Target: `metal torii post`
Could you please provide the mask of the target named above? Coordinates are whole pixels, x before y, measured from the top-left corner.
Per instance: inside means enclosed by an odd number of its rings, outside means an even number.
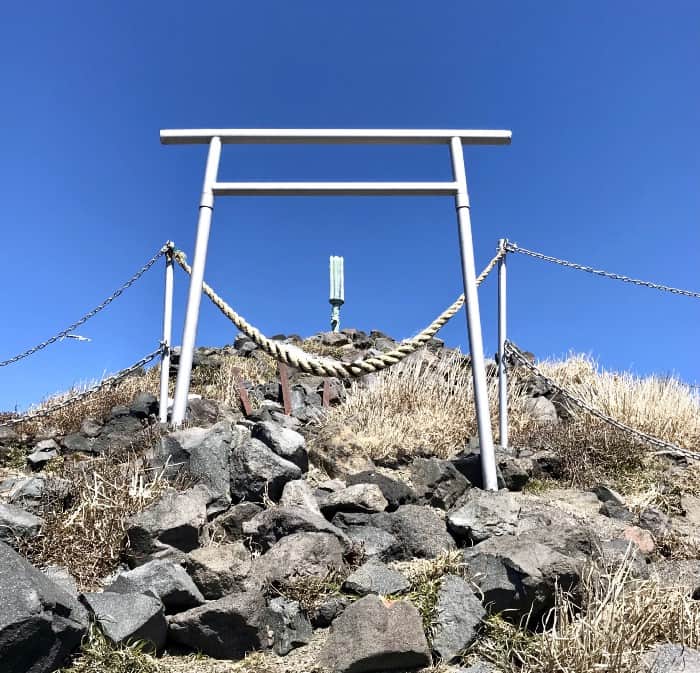
[[[479,434],[484,488],[497,490],[495,459],[488,404],[481,329],[466,178],[462,148],[463,144],[481,144],[502,145],[511,143],[511,132],[503,130],[414,130],[403,129],[382,130],[356,129],[201,129],[197,130],[160,130],[162,144],[210,144],[202,195],[195,251],[185,321],[172,418],[172,425],[180,426],[185,418],[190,378],[214,195],[450,195],[455,197],[459,224],[459,234],[468,329],[475,394],[476,415]],[[385,144],[441,144],[450,145],[454,180],[449,182],[217,182],[217,175],[222,143]]]

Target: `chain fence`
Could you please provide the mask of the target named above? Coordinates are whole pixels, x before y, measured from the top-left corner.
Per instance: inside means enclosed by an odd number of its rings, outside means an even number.
[[[31,411],[21,416],[0,422],[0,427],[9,427],[48,416],[56,412],[72,405],[90,396],[100,390],[104,388],[115,384],[126,378],[162,354],[164,346],[161,344],[157,349],[142,358],[137,362],[127,368],[120,371],[115,374],[104,379],[94,385],[71,396],[53,405],[46,407]]]
[[[44,341],[10,358],[0,362],[0,367],[6,366],[28,357],[67,336],[78,327],[82,325],[105,308],[143,276],[160,258],[171,250],[172,246],[166,244],[129,279],[100,304],[79,319],[55,335]]]
[[[619,274],[610,272],[579,264],[523,248],[514,243],[506,242],[505,247],[507,251],[521,254],[569,268],[586,272],[599,276],[640,286],[694,298],[700,298],[700,292],[691,291],[633,278]]]
[[[648,434],[625,424],[600,411],[578,397],[574,395],[547,376],[529,360],[521,350],[510,341],[505,341],[505,354],[520,364],[568,400],[591,415],[603,421],[619,430],[635,437],[648,444],[659,448],[658,454],[672,454],[695,460],[700,460],[700,452],[694,452]]]

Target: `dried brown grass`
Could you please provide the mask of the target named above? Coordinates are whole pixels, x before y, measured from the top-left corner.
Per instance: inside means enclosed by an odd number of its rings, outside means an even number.
[[[575,600],[569,593],[557,591],[555,606],[546,619],[548,629],[535,634],[520,626],[509,624],[497,616],[488,620],[486,633],[472,648],[467,660],[476,657],[492,662],[501,670],[522,673],[588,673],[593,670],[609,673],[635,673],[639,671],[641,655],[657,643],[672,642],[694,647],[700,646],[700,603],[691,599],[686,587],[670,587],[661,583],[657,578],[635,579],[633,575],[633,560],[628,556],[620,565],[611,566],[590,565],[584,573],[578,590],[581,600]]]
[[[314,442],[325,443],[343,427],[354,437],[352,442],[376,461],[401,461],[417,455],[431,455],[448,458],[461,451],[476,431],[471,373],[463,356],[448,352],[435,358],[420,354],[380,373],[371,385],[353,384],[343,405],[331,409],[317,427]],[[676,379],[667,377],[640,377],[601,370],[592,359],[584,356],[572,356],[562,361],[548,361],[539,365],[545,374],[599,410],[624,423],[665,440],[690,448],[700,449],[700,400],[696,392]],[[562,478],[582,486],[616,475],[621,480],[635,481],[637,473],[647,471],[650,446],[574,407],[569,407],[569,419],[553,426],[533,421],[524,404],[529,375],[517,369],[511,375],[508,397],[511,446],[554,449],[562,459]],[[493,428],[497,428],[497,380],[492,378],[487,381]]]
[[[83,591],[99,588],[99,580],[114,570],[118,564],[125,545],[126,519],[142,510],[159,497],[170,485],[161,473],[145,469],[141,458],[134,454],[123,454],[78,462],[64,461],[58,465],[47,481],[43,497],[41,514],[45,522],[38,537],[22,542],[21,552],[35,565],[42,567],[53,565],[64,566],[74,576]],[[64,486],[66,482],[70,485],[67,491]]]
[[[130,404],[139,392],[149,392],[158,396],[159,384],[159,366],[154,366],[141,374],[135,373],[112,385],[108,385],[83,399],[52,413],[47,416],[19,424],[14,428],[19,434],[33,436],[55,433],[65,435],[78,431],[83,419],[88,418],[104,419],[114,406]],[[62,393],[49,396],[29,409],[29,413],[40,412],[74,396],[97,384],[100,380],[81,383]]]

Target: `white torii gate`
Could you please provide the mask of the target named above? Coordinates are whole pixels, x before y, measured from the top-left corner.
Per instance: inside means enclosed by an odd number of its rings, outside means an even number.
[[[194,130],[160,130],[161,144],[208,144],[209,148],[200,203],[196,241],[171,422],[176,427],[182,425],[185,418],[213,207],[215,196],[244,195],[269,196],[305,195],[447,195],[455,197],[458,220],[463,279],[478,431],[480,443],[483,484],[486,489],[497,490],[496,464],[488,404],[486,378],[466,175],[463,153],[463,144],[507,145],[511,143],[511,132],[506,130],[419,130],[397,129],[386,130],[366,129],[198,129]],[[231,144],[442,144],[450,146],[453,177],[451,182],[219,182],[218,175],[222,143]]]

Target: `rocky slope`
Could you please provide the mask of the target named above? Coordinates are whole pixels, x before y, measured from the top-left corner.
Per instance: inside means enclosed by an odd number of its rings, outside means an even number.
[[[576,596],[583,572],[593,560],[603,565],[627,563],[633,576],[654,577],[693,596],[700,596],[700,561],[664,557],[664,543],[680,538],[693,545],[700,518],[700,500],[686,494],[674,514],[650,506],[631,508],[622,495],[603,484],[589,491],[555,487],[539,495],[534,486],[557,474],[557,452],[544,450],[498,450],[499,492],[482,491],[477,441],[458,448],[450,459],[423,457],[380,465],[357,453],[341,433],[334,441],[314,442],[314,423],[322,414],[322,378],[296,374],[292,378],[292,413],[283,414],[279,386],[273,381],[245,386],[256,407],[251,415],[211,399],[191,399],[187,428],[172,432],[156,425],[157,399],[145,392],[100,418],[84,418],[77,433],[26,436],[0,427],[0,454],[26,456],[26,467],[0,482],[0,658],[5,673],[48,673],[68,663],[93,623],[116,645],[143,639],[159,652],[198,652],[217,659],[237,661],[256,651],[265,652],[265,667],[239,670],[279,670],[303,652],[304,670],[349,673],[420,670],[441,662],[444,671],[496,671],[494,664],[479,660],[477,644],[490,615],[539,628],[562,589]],[[124,546],[114,552],[120,563],[90,586],[76,584],[74,568],[48,566],[34,553],[57,511],[71,511],[77,497],[68,472],[50,469],[57,462],[89,472],[95,464],[137,451],[137,474],[159,484],[145,506],[124,519]],[[327,347],[344,348],[347,359],[392,347],[386,335],[349,330],[319,338]],[[194,367],[215,373],[226,356],[257,358],[255,345],[241,337],[227,349],[199,349]],[[698,670],[695,652],[668,650],[647,657],[644,671]],[[532,383],[531,412],[540,423],[558,422],[558,409],[545,388]],[[332,380],[331,404],[341,404],[346,392],[341,382]],[[105,549],[86,547],[85,561],[105,555]],[[436,339],[430,349],[443,349]]]

